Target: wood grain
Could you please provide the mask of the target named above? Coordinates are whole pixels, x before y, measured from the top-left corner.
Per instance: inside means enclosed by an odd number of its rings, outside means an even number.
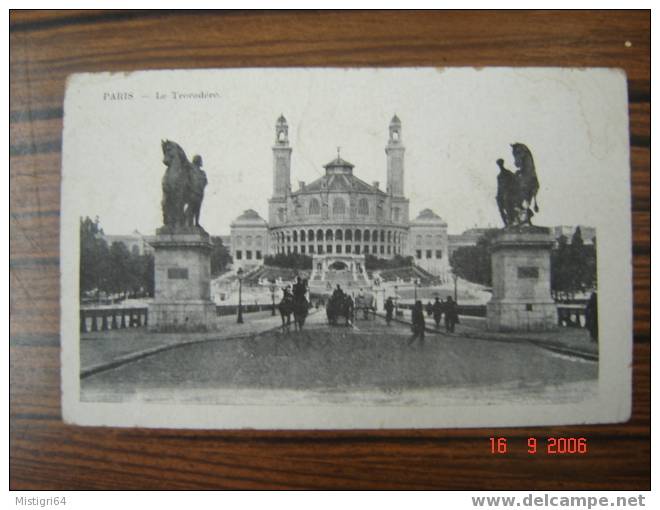
[[[488,12],[229,12],[15,11],[10,16],[10,486],[14,489],[352,488],[447,489],[650,489],[650,13],[641,11],[599,12]],[[289,432],[148,430],[74,427],[61,423],[59,383],[59,227],[62,106],[67,75],[74,72],[177,68],[293,66],[595,66],[624,68],[628,76],[630,105],[632,210],[634,269],[634,400],[632,420],[625,424],[599,426],[501,429]],[[528,434],[542,439],[551,435],[588,437],[590,453],[580,457],[528,456],[525,445]],[[516,448],[507,456],[491,456],[488,437],[505,435]]]

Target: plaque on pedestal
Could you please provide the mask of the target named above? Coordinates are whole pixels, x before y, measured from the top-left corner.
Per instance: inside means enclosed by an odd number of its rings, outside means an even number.
[[[548,228],[531,226],[505,228],[493,239],[491,260],[492,268],[492,297],[487,306],[487,324],[489,330],[504,331],[549,330],[557,327],[557,309],[551,294],[550,263],[550,255],[554,240]]]
[[[150,244],[154,247],[155,267],[155,300],[149,307],[149,328],[154,331],[204,331],[213,328],[216,318],[215,304],[210,300],[210,259],[211,245],[209,235],[200,227],[187,227],[173,229],[165,227],[157,230],[157,234]]]

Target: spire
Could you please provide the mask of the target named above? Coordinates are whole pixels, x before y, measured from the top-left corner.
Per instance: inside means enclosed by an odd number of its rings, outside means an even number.
[[[401,141],[401,122],[398,116],[395,113],[390,122],[389,127],[389,145],[395,144],[399,144]]]
[[[275,144],[281,146],[288,146],[288,124],[286,119],[282,113],[277,120],[275,131],[276,129],[276,139]]]

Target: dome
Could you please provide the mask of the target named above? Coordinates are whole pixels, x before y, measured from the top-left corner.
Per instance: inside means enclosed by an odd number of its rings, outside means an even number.
[[[447,223],[438,215],[432,210],[428,208],[421,210],[414,222],[416,224],[428,224],[447,225]]]
[[[337,156],[338,157],[325,165],[324,166],[327,175],[334,174],[342,173],[347,174],[352,174],[352,170],[354,167],[354,165],[342,159],[341,157]]]
[[[375,186],[370,185],[353,175],[353,164],[337,156],[336,158],[324,166],[327,173],[293,194],[293,195],[306,194],[314,194],[323,191],[335,191],[365,193],[384,195],[386,194]]]
[[[267,222],[253,209],[246,210],[232,222],[231,226],[267,226]]]
[[[399,118],[395,113],[391,120],[390,125],[400,125],[401,123],[400,119]]]

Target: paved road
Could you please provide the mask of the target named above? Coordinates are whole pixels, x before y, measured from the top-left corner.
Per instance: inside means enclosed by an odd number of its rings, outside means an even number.
[[[571,400],[597,379],[597,364],[552,353],[529,344],[514,344],[427,333],[425,342],[409,344],[411,334],[408,326],[401,324],[386,326],[383,320],[358,321],[354,328],[328,327],[324,322],[324,313],[312,317],[304,332],[273,332],[258,334],[248,338],[211,341],[175,348],[111,370],[93,375],[81,381],[83,400],[167,399],[200,400],[226,399],[228,394],[248,390],[254,393],[271,390],[302,391],[331,394],[348,390],[388,395],[431,388],[461,390],[470,399],[482,393],[506,400],[511,396],[552,401],[554,397]]]

